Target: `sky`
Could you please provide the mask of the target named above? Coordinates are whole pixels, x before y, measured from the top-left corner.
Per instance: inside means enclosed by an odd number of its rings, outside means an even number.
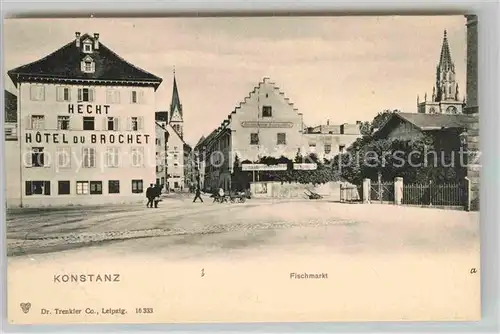
[[[184,115],[184,136],[187,143],[194,145],[202,135],[206,135],[219,125],[264,77],[270,77],[304,116],[306,125],[348,123],[371,120],[377,113],[386,109],[398,109],[404,112],[416,112],[417,93],[422,102],[425,92],[430,99],[435,81],[436,68],[440,53],[444,29],[447,33],[461,98],[465,92],[466,56],[466,34],[465,17],[453,16],[263,17],[157,18],[22,19],[6,19],[4,27],[4,80],[6,89],[15,93],[15,88],[6,72],[15,67],[38,60],[73,40],[76,32],[100,34],[100,41],[127,61],[162,78],[162,83],[156,93],[156,110],[168,110],[171,99],[174,68]]]

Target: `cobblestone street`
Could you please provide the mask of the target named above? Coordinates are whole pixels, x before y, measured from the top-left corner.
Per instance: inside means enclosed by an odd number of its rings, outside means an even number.
[[[181,247],[200,247],[200,255],[204,248],[223,250],[243,249],[254,244],[274,246],[278,245],[292,246],[298,242],[318,243],[340,251],[353,251],[367,245],[373,251],[378,249],[386,251],[427,247],[433,250],[446,249],[463,249],[478,243],[478,214],[456,211],[402,207],[387,205],[342,204],[325,201],[285,200],[278,201],[253,199],[245,203],[225,204],[213,203],[207,196],[204,203],[192,203],[192,199],[186,195],[176,195],[164,199],[156,210],[139,204],[123,206],[86,208],[50,209],[37,213],[26,211],[11,212],[7,220],[8,247],[9,255],[24,255],[32,253],[43,253],[90,246],[120,248],[142,252],[153,251],[166,245]]]

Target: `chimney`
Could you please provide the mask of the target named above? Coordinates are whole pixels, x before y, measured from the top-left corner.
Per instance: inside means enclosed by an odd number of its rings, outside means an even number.
[[[76,46],[78,49],[80,46],[80,36],[81,36],[80,32],[75,32]]]
[[[327,121],[327,125],[330,125],[329,118]]]
[[[94,48],[95,50],[99,49],[99,33],[94,33]]]

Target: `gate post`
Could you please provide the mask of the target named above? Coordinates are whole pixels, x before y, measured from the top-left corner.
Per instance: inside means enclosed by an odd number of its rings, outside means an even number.
[[[471,187],[471,182],[469,178],[465,177],[464,180],[463,184],[464,186],[464,194],[465,200],[463,201],[464,207],[466,211],[470,211],[471,207],[472,194]]]
[[[394,204],[396,205],[400,205],[402,204],[403,192],[403,178],[401,177],[396,177],[394,181]]]
[[[371,200],[370,195],[371,197],[371,180],[367,178],[363,179],[363,184],[362,189],[363,195],[362,193],[363,199],[363,203],[370,203]]]

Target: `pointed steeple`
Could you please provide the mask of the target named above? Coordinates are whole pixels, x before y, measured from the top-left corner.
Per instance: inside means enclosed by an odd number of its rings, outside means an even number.
[[[454,70],[454,65],[451,56],[447,35],[447,31],[445,29],[443,39],[441,51],[439,65],[443,70]]]
[[[182,119],[182,104],[181,104],[177,86],[175,74],[175,69],[174,67],[173,74],[173,90],[171,103],[170,108],[170,114],[172,118],[176,107]]]
[[[456,94],[455,67],[451,57],[450,47],[448,41],[447,32],[445,29],[444,33],[440,56],[436,71],[436,98],[435,102],[448,101],[456,99]]]
[[[180,101],[176,79],[175,74],[175,67],[173,70],[173,86],[172,99],[170,107],[170,123],[174,130],[178,133],[181,138],[183,138],[183,114],[182,105]]]

